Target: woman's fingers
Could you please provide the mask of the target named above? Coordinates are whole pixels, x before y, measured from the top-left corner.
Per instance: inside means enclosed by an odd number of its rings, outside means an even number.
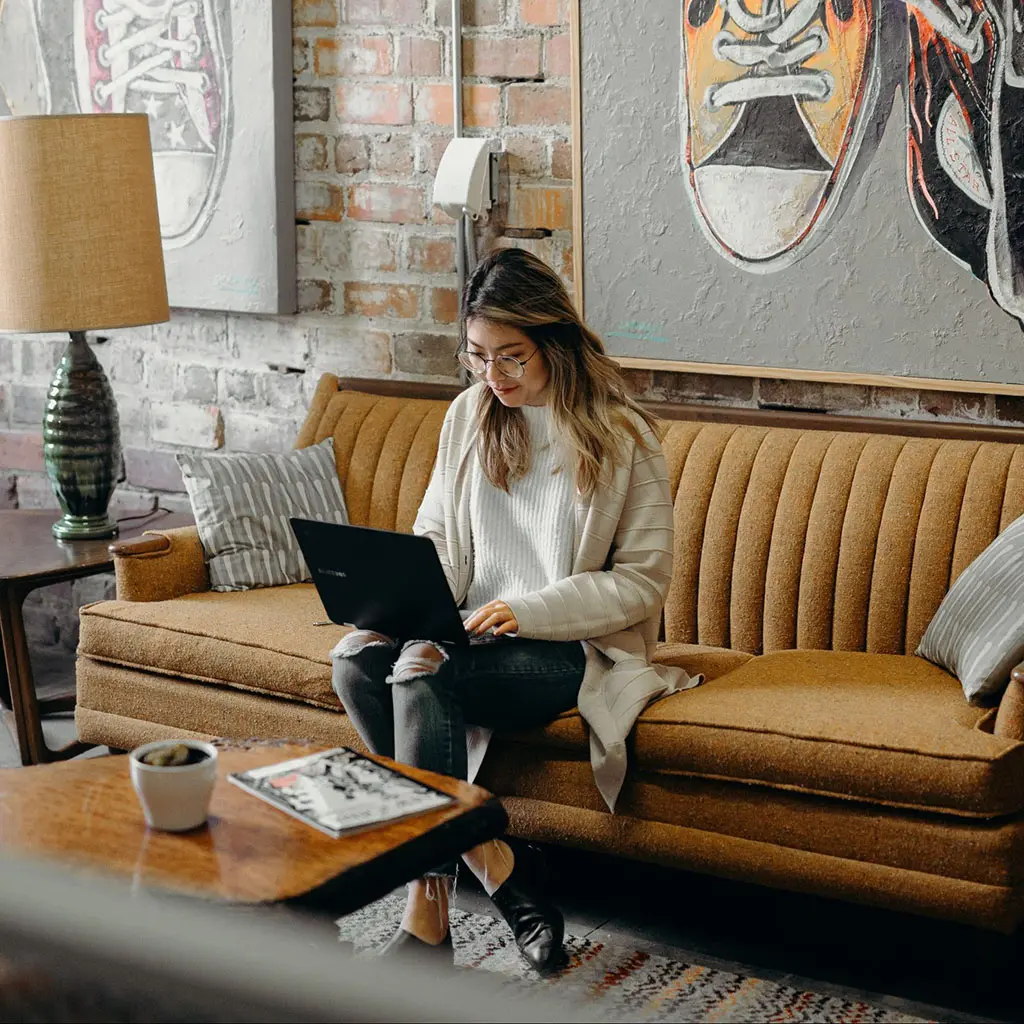
[[[464,622],[465,627],[468,632],[472,632],[478,625],[485,615],[487,606],[484,606],[473,611]]]
[[[477,624],[488,616],[499,609],[499,607],[505,607],[502,602],[492,601],[474,611],[466,621],[467,628],[470,623]]]
[[[466,619],[464,624],[467,632],[474,632],[478,630],[480,625],[487,617],[490,613],[490,606],[484,606],[475,611]]]
[[[500,611],[496,611],[489,614],[475,631],[476,633],[481,634],[485,633],[505,621],[505,616]]]
[[[501,621],[494,626],[494,635],[499,636],[511,632],[518,632],[518,623],[514,614],[507,604],[499,601],[496,610],[501,617]]]
[[[496,636],[507,633],[516,631],[518,627],[515,617],[510,608],[503,601],[493,601],[475,611],[465,621],[465,627],[468,633],[481,634],[493,629]]]

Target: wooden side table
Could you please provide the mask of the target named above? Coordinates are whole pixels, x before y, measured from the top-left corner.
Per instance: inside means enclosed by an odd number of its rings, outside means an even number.
[[[2,510],[0,514],[0,629],[4,656],[0,666],[0,714],[17,737],[23,766],[65,759],[87,750],[90,746],[76,741],[58,750],[48,748],[43,737],[41,717],[46,714],[75,709],[74,686],[65,691],[40,700],[35,688],[22,613],[23,602],[29,593],[40,587],[113,571],[113,560],[109,550],[110,540],[59,542],[52,536],[51,526],[59,514],[52,510]],[[148,529],[181,527],[193,524],[192,516],[176,513],[155,512],[150,516],[123,522],[119,535],[121,539],[138,536]]]

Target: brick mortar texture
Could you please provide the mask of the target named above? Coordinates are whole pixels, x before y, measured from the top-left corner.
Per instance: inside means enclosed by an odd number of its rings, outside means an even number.
[[[455,380],[455,273],[452,221],[429,205],[432,176],[451,133],[449,0],[293,0],[299,315],[272,319],[176,310],[169,325],[105,333],[108,340],[96,346],[118,399],[126,458],[125,503],[183,503],[173,454],[191,448],[235,451],[290,447],[319,373],[328,370],[354,377]],[[572,270],[569,29],[567,5],[556,0],[469,0],[464,4],[467,134],[500,136],[506,151],[507,191],[494,215],[477,223],[479,248],[517,244],[537,252],[570,283]],[[640,371],[629,375],[637,392],[654,400],[815,409],[890,417],[925,417],[982,422],[1024,422],[1024,399]],[[47,384],[64,345],[58,337],[0,337],[0,470],[14,484],[5,491],[7,504],[33,505],[45,499],[37,423]],[[504,229],[541,229],[539,239],[511,239]],[[75,634],[66,622],[55,627],[64,644]],[[73,617],[76,601],[63,599],[59,606]]]

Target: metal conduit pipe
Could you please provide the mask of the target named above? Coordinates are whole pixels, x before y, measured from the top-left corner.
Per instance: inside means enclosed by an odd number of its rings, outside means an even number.
[[[461,138],[463,134],[463,107],[462,84],[463,71],[462,56],[462,19],[461,0],[452,0],[452,62],[453,104],[453,133],[455,138]],[[458,278],[458,293],[460,305],[467,275],[467,238],[471,237],[472,229],[472,220],[463,213],[458,219],[456,227],[456,263]]]

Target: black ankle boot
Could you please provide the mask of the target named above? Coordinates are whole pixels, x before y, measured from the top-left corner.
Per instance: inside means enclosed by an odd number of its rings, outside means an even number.
[[[377,953],[378,956],[409,958],[428,966],[443,965],[451,966],[454,961],[454,950],[450,929],[443,940],[437,944],[428,943],[400,927]]]
[[[511,874],[490,897],[512,930],[519,950],[532,967],[541,972],[546,972],[561,966],[564,960],[562,946],[564,935],[564,920],[560,912],[547,897],[543,890],[542,875],[539,863],[539,852],[532,848],[527,851],[519,845],[513,850],[515,861]]]

